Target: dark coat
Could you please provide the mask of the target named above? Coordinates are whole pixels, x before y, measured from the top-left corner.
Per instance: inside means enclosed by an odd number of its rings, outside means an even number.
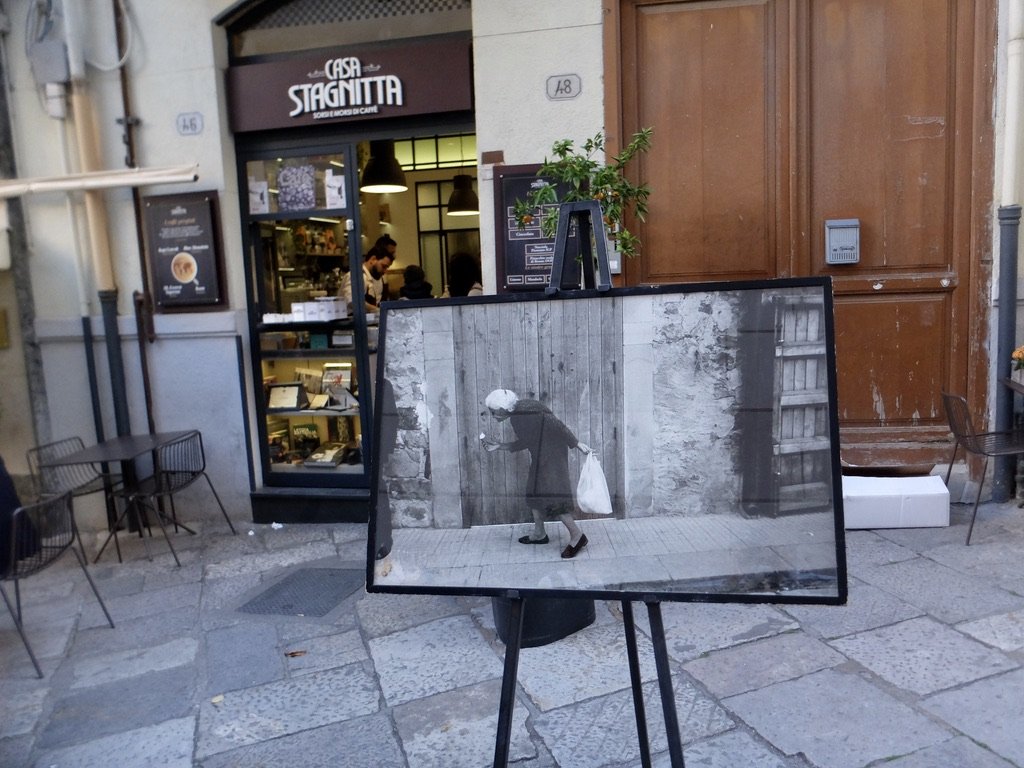
[[[576,436],[545,406],[537,400],[524,399],[518,401],[512,411],[509,419],[517,439],[508,445],[508,450],[513,451],[529,450],[531,460],[526,492],[526,503],[531,508],[554,514],[571,513],[573,509],[573,490],[568,467],[568,450],[578,447]]]

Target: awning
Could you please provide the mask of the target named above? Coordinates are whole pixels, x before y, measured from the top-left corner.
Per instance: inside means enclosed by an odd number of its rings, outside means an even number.
[[[0,179],[0,200],[32,193],[95,190],[100,189],[194,182],[198,180],[198,163],[188,165],[147,168],[129,168],[118,170],[89,172],[50,177],[41,177],[26,179]]]

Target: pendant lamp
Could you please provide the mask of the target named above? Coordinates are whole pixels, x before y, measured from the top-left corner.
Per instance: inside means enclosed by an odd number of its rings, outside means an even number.
[[[454,189],[448,200],[447,209],[447,214],[453,216],[479,215],[479,200],[472,187],[473,177],[466,175],[455,175],[454,180]]]
[[[393,140],[375,140],[370,142],[370,157],[364,169],[360,186],[361,191],[371,193],[387,193],[402,192],[408,189],[403,170],[395,157]]]

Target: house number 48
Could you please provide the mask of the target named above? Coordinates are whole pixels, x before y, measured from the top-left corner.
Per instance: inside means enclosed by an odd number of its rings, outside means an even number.
[[[548,77],[546,84],[546,94],[549,99],[558,100],[573,99],[580,95],[581,89],[581,78],[575,74],[567,74]]]

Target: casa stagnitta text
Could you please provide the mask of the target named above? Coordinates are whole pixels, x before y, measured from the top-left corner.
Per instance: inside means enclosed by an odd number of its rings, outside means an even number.
[[[363,65],[357,57],[327,60],[322,71],[310,74],[327,78],[326,82],[310,82],[292,85],[288,90],[288,95],[294,106],[288,115],[294,117],[311,113],[314,119],[371,114],[377,113],[381,106],[402,106],[404,102],[402,81],[396,75],[363,75]]]

